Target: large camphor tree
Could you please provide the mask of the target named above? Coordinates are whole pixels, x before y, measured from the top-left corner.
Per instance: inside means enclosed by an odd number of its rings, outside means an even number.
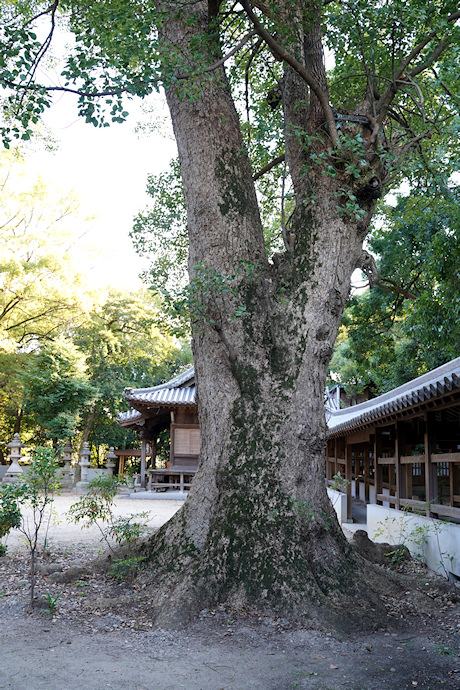
[[[434,179],[449,167],[452,149],[443,139],[458,126],[456,84],[459,12],[454,2],[365,2],[241,0],[235,4],[210,0],[56,1],[52,3],[27,3],[28,23],[20,22],[17,3],[8,15],[6,2],[0,83],[12,94],[4,101],[6,142],[16,134],[27,137],[55,89],[78,92],[80,113],[95,124],[102,124],[101,99],[109,99],[111,120],[123,119],[122,93],[144,96],[161,83],[165,90],[177,142],[187,213],[189,244],[190,307],[202,437],[201,464],[184,508],[145,546],[155,590],[156,621],[163,624],[185,620],[205,606],[219,602],[288,614],[306,620],[348,620],[351,606],[354,626],[379,614],[378,596],[363,564],[348,547],[336,520],[324,487],[325,418],[323,400],[327,370],[354,268],[364,266],[371,275],[374,266],[362,248],[379,196],[406,175],[423,176],[424,164]],[[59,21],[66,22],[77,40],[64,69],[65,84],[37,84],[38,67]],[[269,185],[262,173],[272,176],[271,204],[280,195],[282,251],[267,259],[259,202]],[[34,31],[33,13],[52,20],[43,40]],[[335,62],[329,77],[325,64],[325,46],[333,51]],[[413,152],[419,152],[423,164],[417,168]]]

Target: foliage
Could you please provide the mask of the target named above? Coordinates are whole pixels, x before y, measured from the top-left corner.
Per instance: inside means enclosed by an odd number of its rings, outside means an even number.
[[[42,434],[55,442],[73,437],[79,421],[79,413],[83,406],[95,397],[95,390],[88,378],[85,357],[71,342],[60,336],[49,344],[28,357],[25,369],[21,376],[25,398],[24,411],[40,429]]]
[[[352,298],[345,312],[342,329],[330,367],[349,395],[355,395],[370,386],[375,394],[383,393],[436,367],[460,355],[460,298],[458,289],[460,254],[459,188],[453,185],[435,197],[431,189],[399,197],[395,207],[387,206],[381,222],[377,223],[368,241],[370,249],[377,257],[376,263],[380,280],[373,288]]]
[[[90,293],[70,256],[76,224],[80,233],[82,220],[79,216],[77,200],[71,195],[65,196],[50,191],[41,179],[28,179],[21,156],[15,151],[2,154],[0,158],[0,223],[3,227],[0,242],[0,444],[5,445],[14,433],[20,431],[35,443],[51,439],[66,439],[77,431],[85,432],[90,417],[92,421],[90,441],[95,447],[134,443],[133,434],[120,428],[114,418],[125,409],[121,392],[126,385],[136,387],[160,383],[191,360],[186,348],[164,332],[160,310],[160,300],[146,291],[114,291],[105,298]]]
[[[69,511],[69,515],[73,521],[78,522],[85,519],[86,523],[82,526],[88,528],[98,520],[106,521],[112,516],[111,508],[119,486],[125,484],[124,477],[114,477],[105,473],[96,477],[90,482],[87,493],[76,503],[72,505]]]
[[[448,580],[450,574],[447,564],[453,557],[445,552],[441,551],[439,535],[445,529],[446,523],[431,517],[425,518],[426,512],[430,504],[421,505],[417,508],[404,505],[402,509],[403,515],[395,517],[386,517],[383,522],[378,523],[378,528],[375,534],[376,538],[383,537],[398,545],[395,549],[385,555],[389,558],[389,564],[397,568],[405,560],[407,548],[412,556],[422,561],[425,559],[426,547],[430,539],[435,541],[439,555],[439,569]]]
[[[56,332],[62,331],[81,320],[92,301],[82,276],[71,258],[69,250],[73,243],[73,232],[69,227],[78,217],[78,202],[72,194],[65,196],[50,191],[41,179],[29,181],[24,174],[24,165],[19,155],[4,152],[0,157],[0,225],[2,229],[0,240],[0,352],[14,353],[20,351],[29,351],[39,343],[51,339]]]
[[[33,609],[36,577],[36,558],[41,530],[46,523],[50,515],[50,508],[53,501],[53,495],[58,489],[60,485],[57,475],[58,467],[56,456],[52,449],[48,447],[37,447],[32,455],[32,463],[27,472],[20,476],[18,481],[2,486],[2,505],[11,506],[16,515],[21,515],[20,523],[15,525],[24,538],[29,551],[30,559],[30,608]],[[21,510],[31,510],[31,518],[25,517]],[[44,538],[46,543],[46,528]]]
[[[83,521],[82,528],[88,528],[93,525],[97,526],[101,533],[101,540],[105,541],[110,550],[113,550],[110,539],[114,539],[116,543],[135,543],[142,535],[145,529],[149,512],[142,512],[125,517],[116,517],[113,512],[113,505],[117,490],[120,485],[126,483],[124,477],[115,477],[103,474],[90,481],[87,493],[71,506],[68,513],[71,520],[76,523]],[[106,523],[106,527],[101,526]]]
[[[180,175],[180,170],[177,160],[172,160],[168,171],[156,176],[149,176],[147,186],[147,192],[152,199],[149,209],[137,215],[130,235],[135,249],[140,256],[155,257],[155,264],[143,276],[144,280],[152,285],[156,290],[163,291],[185,286],[187,282],[187,271],[188,239],[186,229],[186,216],[185,203]]]
[[[0,351],[0,445],[4,447],[10,441],[13,434],[20,431],[20,427],[23,416],[23,395],[22,386],[20,383],[20,376],[23,371],[28,355],[25,353],[6,353]]]
[[[49,607],[50,615],[54,616],[56,608],[57,602],[61,597],[62,596],[61,594],[53,598],[51,594],[48,591],[45,596],[45,599]]]
[[[343,476],[339,470],[336,474],[332,477],[334,481],[330,488],[341,492],[345,492],[347,488],[350,483],[350,481]]]
[[[136,292],[122,291],[111,291],[103,304],[93,310],[88,320],[74,332],[74,342],[85,355],[89,379],[97,394],[88,403],[83,411],[81,429],[88,435],[88,439],[94,448],[113,446],[129,447],[135,443],[137,438],[133,432],[122,429],[116,421],[116,416],[127,408],[122,393],[125,387],[135,388],[156,385],[169,379],[180,369],[191,363],[190,347],[162,331],[160,300],[145,289]]]
[[[0,539],[6,537],[11,529],[19,528],[21,521],[21,511],[16,499],[8,489],[8,485],[0,486]],[[7,545],[0,542],[0,555],[2,556],[6,555]]]
[[[123,559],[114,559],[109,574],[113,577],[119,580],[128,579],[133,579],[135,573],[139,571],[142,563],[145,559],[145,557],[131,557]]]
[[[181,337],[188,335],[190,318],[195,318],[200,290],[213,290],[218,297],[220,292],[227,290],[236,276],[216,276],[202,264],[195,267],[196,275],[192,284],[188,285],[187,265],[188,251],[187,219],[179,166],[177,160],[172,160],[168,171],[148,178],[147,192],[153,198],[149,209],[137,215],[130,235],[136,252],[141,256],[150,259],[150,267],[141,276],[152,291],[162,296],[162,308],[171,332]],[[273,200],[265,201],[263,206],[266,222],[264,231],[267,255],[272,256],[275,251],[281,249],[279,232],[280,222]],[[219,281],[221,289],[216,289]]]

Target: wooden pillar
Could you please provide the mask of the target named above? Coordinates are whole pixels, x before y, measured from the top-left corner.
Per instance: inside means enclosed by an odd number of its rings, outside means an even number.
[[[369,449],[370,448],[366,447],[364,459],[364,476],[365,498],[365,502],[369,504],[370,492],[370,468]]]
[[[157,447],[157,438],[155,437],[150,441],[151,447],[151,467],[152,469],[156,469],[156,465]]]
[[[381,464],[380,466],[377,459],[381,456],[382,450],[382,440],[381,431],[380,427],[375,429],[374,452],[374,467],[375,489],[375,496],[376,504],[381,505],[384,503],[376,497],[383,492],[383,479],[382,475],[383,469]]]
[[[412,483],[414,468],[414,464],[412,463],[406,465],[405,480],[406,494],[407,498],[412,499]]]
[[[425,432],[424,436],[425,450],[425,478],[426,500],[427,504],[437,501],[438,497],[437,474],[437,464],[431,462],[431,455],[434,454],[436,445],[435,424],[435,415],[432,411],[425,413]],[[430,513],[428,504],[427,509],[427,516]]]
[[[333,476],[337,475],[338,469],[338,439],[337,436],[334,440],[334,469]]]
[[[346,493],[347,501],[347,521],[352,522],[352,456],[352,446],[345,442],[345,478],[347,481]]]
[[[141,465],[140,470],[141,488],[145,490],[146,478],[146,453],[147,443],[146,439],[142,436],[141,441]]]
[[[405,454],[405,428],[403,423],[398,421],[396,424],[395,451],[396,463],[396,508],[400,510],[400,498],[407,498],[406,491],[406,466],[400,463],[400,457]]]

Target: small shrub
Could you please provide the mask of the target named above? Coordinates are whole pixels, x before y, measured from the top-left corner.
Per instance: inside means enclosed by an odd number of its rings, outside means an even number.
[[[133,579],[135,574],[139,571],[141,564],[145,559],[145,557],[129,557],[131,558],[119,559],[115,559],[109,572],[109,575],[119,580],[126,579]]]
[[[3,485],[0,489],[0,540],[7,536],[11,529],[18,528],[21,524],[21,511],[17,499],[14,494],[9,488],[10,485]],[[0,556],[6,556],[7,548],[4,543],[0,543]]]
[[[115,478],[111,476],[102,475],[93,479],[89,485],[88,492],[70,508],[68,514],[71,520],[76,523],[83,521],[83,528],[96,525],[101,533],[101,540],[105,541],[109,549],[113,551],[110,539],[114,539],[116,543],[132,543],[138,540],[146,528],[146,523],[149,513],[143,512],[125,517],[116,517],[113,512],[113,503],[119,485],[126,483],[125,478]]]
[[[35,564],[41,526],[48,520],[45,536],[45,541],[49,524],[50,506],[53,501],[53,495],[61,485],[57,479],[58,463],[53,449],[48,447],[37,447],[32,455],[33,459],[31,466],[26,475],[22,475],[18,481],[1,487],[1,505],[13,517],[14,525],[23,535],[30,554],[30,608],[33,609],[36,574]],[[32,516],[30,520],[23,519],[21,512],[21,506],[31,510]]]

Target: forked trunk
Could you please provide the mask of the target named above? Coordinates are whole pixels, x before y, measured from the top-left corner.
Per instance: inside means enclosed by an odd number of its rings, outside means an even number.
[[[287,143],[297,201],[290,234],[290,250],[270,263],[266,258],[251,168],[243,146],[238,119],[222,69],[200,85],[190,100],[171,87],[167,95],[179,152],[188,215],[193,343],[202,443],[200,466],[184,508],[155,536],[147,548],[157,589],[157,621],[163,625],[185,621],[202,608],[222,602],[286,614],[305,619],[339,620],[349,608],[351,598],[360,598],[358,619],[366,617],[372,599],[363,589],[357,560],[344,538],[325,490],[324,471],[325,430],[324,399],[326,372],[350,283],[350,277],[362,249],[356,219],[336,214],[341,182],[312,171],[308,183],[296,171],[302,154],[292,137]],[[294,76],[287,74],[285,100],[288,116],[295,117],[304,94],[303,110],[317,120],[317,112]],[[187,44],[191,26],[176,21],[167,27],[176,42]]]

